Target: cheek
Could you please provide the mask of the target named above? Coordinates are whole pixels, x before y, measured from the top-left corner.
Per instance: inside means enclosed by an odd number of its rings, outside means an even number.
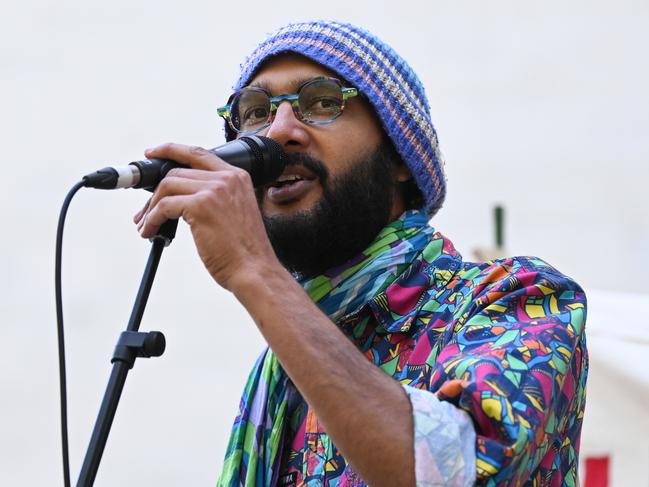
[[[382,128],[378,119],[371,108],[365,105],[354,105],[346,108],[343,114],[331,124],[319,127],[314,132],[314,145],[321,158],[326,164],[331,176],[335,176],[339,173],[349,169],[355,162],[370,156],[383,141],[385,137],[385,133]]]
[[[343,130],[335,136],[332,135],[330,140],[336,142],[330,148],[327,155],[326,162],[331,176],[334,177],[341,172],[347,171],[355,164],[359,161],[364,160],[373,154],[382,141],[382,133],[355,130],[352,127],[348,130]]]
[[[342,153],[351,159],[357,158],[371,153],[383,141],[385,134],[377,119],[372,115],[364,111],[361,113],[356,113],[344,120],[340,120],[339,130],[337,137],[342,147]],[[347,114],[343,114],[341,118],[345,116]]]

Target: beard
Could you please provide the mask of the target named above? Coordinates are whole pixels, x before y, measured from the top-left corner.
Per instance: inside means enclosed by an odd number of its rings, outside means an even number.
[[[270,216],[262,215],[269,239],[279,260],[286,269],[299,277],[312,277],[343,264],[359,254],[370,245],[380,231],[389,223],[394,199],[395,185],[394,168],[399,158],[390,141],[385,141],[369,156],[353,162],[350,170],[331,179],[328,170],[322,162],[303,154],[289,155],[289,164],[303,165],[317,175],[323,190],[322,196],[313,208],[290,215]],[[264,190],[258,190],[257,195],[260,204]]]

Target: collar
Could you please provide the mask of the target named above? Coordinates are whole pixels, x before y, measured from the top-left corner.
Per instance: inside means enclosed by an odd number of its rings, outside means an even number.
[[[383,291],[377,294],[366,302],[358,311],[341,319],[339,323],[343,327],[356,321],[362,313],[371,312],[378,323],[376,331],[380,333],[405,333],[409,331],[415,322],[423,306],[430,303],[433,296],[433,302],[437,302],[448,283],[462,265],[462,257],[456,250],[451,241],[438,232],[431,236],[430,241],[407,269],[392,283]]]
[[[300,283],[311,298],[333,321],[338,322],[366,305],[368,301],[382,292],[407,270],[426,248],[429,244],[434,231],[428,224],[428,217],[423,211],[412,210],[406,212],[398,219],[386,226],[369,246],[355,258],[338,267],[318,276],[301,281]]]

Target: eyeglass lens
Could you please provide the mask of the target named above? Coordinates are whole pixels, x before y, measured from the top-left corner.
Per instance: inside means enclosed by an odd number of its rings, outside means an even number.
[[[332,121],[341,114],[344,101],[342,88],[336,81],[329,79],[315,79],[303,85],[298,93],[298,115],[303,121],[311,123],[326,123]],[[250,88],[241,91],[231,102],[231,122],[237,130],[245,132],[255,130],[266,125],[271,120],[271,100],[266,92],[258,89]]]

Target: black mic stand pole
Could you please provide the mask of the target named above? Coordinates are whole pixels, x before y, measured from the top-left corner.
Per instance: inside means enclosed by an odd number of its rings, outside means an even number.
[[[133,366],[137,357],[150,357],[163,355],[165,347],[165,339],[163,333],[154,331],[146,333],[138,331],[163,249],[170,244],[175,235],[178,220],[170,220],[162,225],[157,235],[151,239],[152,246],[126,331],[121,333],[112,358],[113,367],[77,483],[77,487],[91,487],[94,482],[112,423],[128,372]]]

